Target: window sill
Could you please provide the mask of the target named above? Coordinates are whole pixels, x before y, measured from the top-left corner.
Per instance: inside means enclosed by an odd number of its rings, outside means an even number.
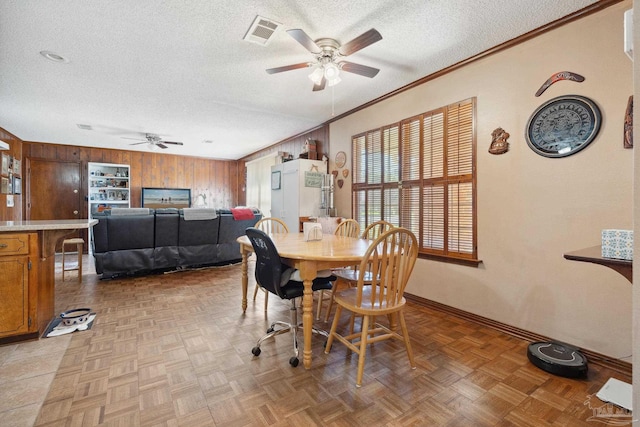
[[[465,258],[443,255],[431,254],[423,253],[419,253],[418,257],[422,259],[426,259],[443,262],[455,264],[463,265],[471,267],[477,267],[483,262],[481,259]]]

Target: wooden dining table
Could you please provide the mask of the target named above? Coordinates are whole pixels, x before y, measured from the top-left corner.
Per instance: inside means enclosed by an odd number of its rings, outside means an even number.
[[[305,241],[303,233],[274,233],[269,235],[274,243],[278,252],[284,263],[299,270],[304,285],[303,306],[303,313],[302,317],[304,337],[303,362],[306,369],[311,368],[312,355],[311,348],[313,317],[313,299],[312,282],[318,271],[358,264],[364,256],[371,242],[370,240],[324,234],[322,240],[314,241]],[[238,238],[242,259],[242,310],[246,312],[247,304],[248,280],[248,257],[253,250],[250,241],[246,235]]]

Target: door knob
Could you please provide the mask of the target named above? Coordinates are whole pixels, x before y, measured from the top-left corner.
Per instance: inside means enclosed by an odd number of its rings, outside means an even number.
[[[77,194],[79,192],[77,191],[79,190],[75,189],[72,191]]]
[[[73,211],[74,215],[78,215],[78,210],[75,210]]]

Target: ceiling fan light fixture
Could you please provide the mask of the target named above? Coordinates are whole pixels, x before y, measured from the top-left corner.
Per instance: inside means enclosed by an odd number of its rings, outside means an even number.
[[[335,63],[331,62],[324,66],[324,76],[328,81],[331,84],[332,80],[339,79],[339,68]]]
[[[330,87],[334,86],[341,82],[342,80],[339,76],[335,76],[333,79],[327,80],[327,85]]]
[[[325,72],[324,73],[324,68],[321,66],[317,66],[314,71],[308,76],[311,81],[316,85],[320,85]]]

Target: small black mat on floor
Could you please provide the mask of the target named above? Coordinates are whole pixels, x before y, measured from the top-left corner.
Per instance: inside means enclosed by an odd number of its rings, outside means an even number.
[[[43,338],[47,338],[50,333],[52,332],[54,328],[60,324],[63,319],[59,317],[55,317],[50,323],[45,331],[42,336]],[[91,329],[95,318],[95,313],[91,312],[89,316],[94,316],[92,320],[87,323],[87,328],[83,330],[86,330]],[[68,333],[72,333],[76,331],[77,329],[72,332]],[[65,335],[67,334],[63,334],[61,335]],[[54,336],[58,336],[60,335],[56,335]]]

